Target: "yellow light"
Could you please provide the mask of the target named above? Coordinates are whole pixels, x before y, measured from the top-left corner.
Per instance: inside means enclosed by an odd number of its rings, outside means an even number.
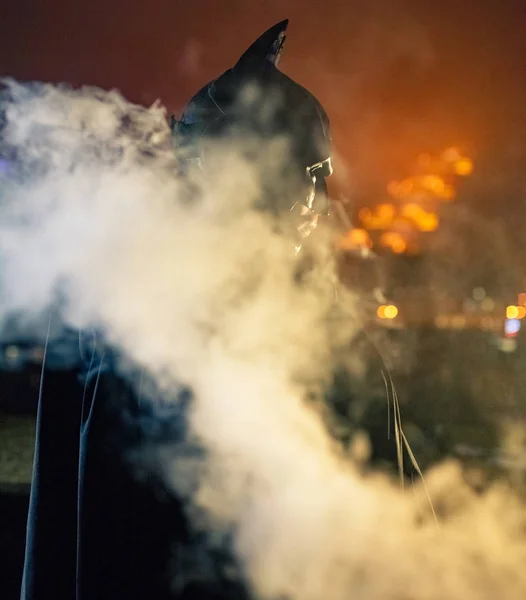
[[[422,232],[430,232],[434,231],[438,228],[439,220],[436,214],[432,213],[428,213],[418,222],[419,228]]]
[[[523,306],[518,306],[517,309],[517,317],[515,318],[522,319],[526,316],[526,308]]]
[[[422,214],[423,210],[419,205],[413,203],[409,203],[402,206],[402,215],[409,218],[418,218]]]
[[[510,319],[514,319],[518,318],[519,312],[519,307],[512,305],[506,307],[506,318]]]
[[[461,176],[467,176],[471,174],[473,170],[473,162],[468,157],[463,157],[459,159],[454,163],[454,169],[457,174]]]
[[[392,305],[386,305],[384,309],[384,318],[389,319],[394,319],[398,314],[398,309],[396,306]]]
[[[385,309],[388,308],[384,305],[380,305],[377,310],[377,314],[378,318],[382,319],[386,318],[385,313]]]

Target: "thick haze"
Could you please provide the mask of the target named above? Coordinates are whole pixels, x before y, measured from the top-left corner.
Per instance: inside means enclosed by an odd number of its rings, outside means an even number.
[[[0,210],[0,319],[12,309],[33,319],[53,308],[55,317],[75,327],[96,327],[127,358],[154,377],[170,400],[183,382],[194,392],[189,414],[190,448],[196,443],[205,451],[197,461],[176,442],[162,463],[167,483],[199,510],[195,525],[231,535],[238,563],[256,599],[327,600],[522,600],[526,595],[525,508],[506,485],[495,485],[479,495],[467,486],[457,465],[443,465],[426,474],[427,488],[441,521],[438,530],[425,490],[418,482],[406,492],[382,475],[362,472],[357,463],[331,437],[319,412],[320,388],[330,374],[333,353],[356,333],[356,320],[335,318],[332,279],[321,266],[297,281],[297,264],[291,239],[278,233],[270,219],[252,207],[259,193],[254,170],[261,161],[244,162],[231,145],[217,154],[218,177],[203,178],[190,203],[170,149],[153,151],[149,141],[167,131],[162,109],[139,109],[116,95],[89,88],[76,92],[47,87],[13,87],[7,114],[6,138],[25,162],[39,168],[32,175],[3,182]],[[338,296],[349,317],[355,307],[352,295]],[[313,251],[321,259],[327,249],[323,235]]]

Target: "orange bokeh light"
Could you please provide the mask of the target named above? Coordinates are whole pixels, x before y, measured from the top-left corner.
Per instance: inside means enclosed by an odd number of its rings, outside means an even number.
[[[401,254],[407,249],[407,244],[403,237],[399,234],[394,232],[385,232],[380,238],[380,244],[385,247],[390,249],[396,254]]]
[[[391,204],[386,203],[378,205],[376,212],[378,217],[383,220],[391,220],[394,216],[396,211],[395,207]]]
[[[371,248],[373,244],[368,233],[365,229],[359,228],[351,228],[339,241],[338,246],[345,250],[351,250],[356,249],[362,247]]]
[[[407,203],[402,208],[402,215],[408,218],[418,218],[425,213],[424,209],[419,205],[414,203]]]
[[[408,178],[406,179],[405,179],[399,183],[399,194],[403,196],[410,194],[413,190],[414,189],[414,185],[413,181],[409,178]]]
[[[473,163],[470,159],[466,157],[462,157],[457,160],[454,164],[454,169],[456,173],[461,176],[467,176],[471,174],[473,170]]]
[[[435,194],[440,195],[444,192],[446,185],[443,179],[436,175],[426,175],[421,178],[421,184],[423,188]]]
[[[410,203],[403,206],[402,211],[403,216],[413,221],[417,228],[423,232],[429,232],[434,231],[438,228],[439,222],[438,216],[434,213],[428,213],[420,206],[414,203]]]
[[[433,213],[427,213],[418,223],[419,229],[423,232],[430,232],[434,231],[438,228],[439,222],[438,216]]]

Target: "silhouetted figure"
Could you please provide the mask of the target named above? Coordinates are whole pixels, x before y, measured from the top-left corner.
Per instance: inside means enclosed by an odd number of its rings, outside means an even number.
[[[172,451],[201,453],[185,444],[185,404],[191,401],[191,391],[186,391],[182,401],[163,408],[150,395],[140,398],[140,372],[124,380],[116,370],[107,349],[98,348],[96,344],[86,350],[87,369],[77,387],[60,392],[45,385],[39,401],[36,450],[28,523],[22,600],[141,600],[173,597],[203,599],[248,597],[241,576],[232,577],[233,562],[228,552],[210,553],[205,533],[193,530],[185,514],[184,503],[165,488],[159,468],[158,451],[169,444]],[[206,169],[206,158],[202,152],[207,140],[234,135],[259,135],[265,139],[285,133],[291,140],[289,155],[277,171],[266,173],[269,208],[278,212],[300,206],[302,215],[311,218],[327,210],[325,177],[330,174],[330,136],[327,115],[315,97],[275,67],[282,48],[287,21],[282,22],[263,34],[243,55],[234,67],[203,88],[190,102],[180,122],[171,121],[176,145],[188,146]],[[285,207],[272,206],[272,191],[283,169],[295,172],[298,196]],[[257,93],[252,99],[244,93],[252,83]],[[270,117],[266,116],[265,106],[271,106]]]

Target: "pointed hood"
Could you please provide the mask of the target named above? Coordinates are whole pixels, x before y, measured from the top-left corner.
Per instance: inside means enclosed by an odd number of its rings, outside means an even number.
[[[288,25],[288,18],[271,27],[258,38],[253,43],[244,53],[237,62],[236,66],[244,66],[248,64],[254,65],[255,63],[264,64],[265,61],[275,66],[277,66],[284,44],[286,36],[286,32]]]

